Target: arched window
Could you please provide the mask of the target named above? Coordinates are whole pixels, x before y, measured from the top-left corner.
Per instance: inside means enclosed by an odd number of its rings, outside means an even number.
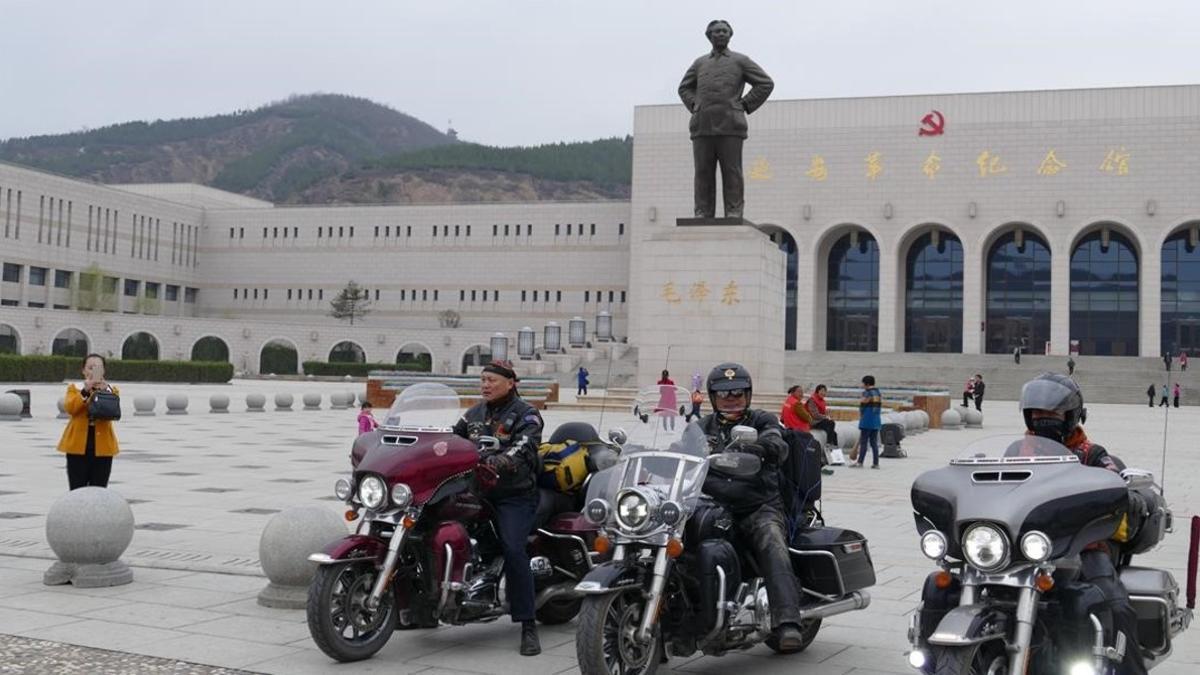
[[[419,343],[411,343],[401,347],[396,356],[396,364],[401,369],[422,372],[432,372],[432,355],[428,349]]]
[[[84,357],[90,352],[88,336],[78,329],[68,328],[59,332],[53,340],[51,349],[52,355]]]
[[[1078,340],[1080,354],[1123,356],[1136,356],[1139,352],[1138,338],[1139,320],[1138,257],[1131,241],[1118,232],[1105,228],[1091,233],[1080,240],[1071,254],[1070,298],[1070,340]]]
[[[1050,336],[1051,268],[1050,251],[1045,241],[1038,235],[1023,230],[1008,232],[998,238],[988,252],[986,274],[986,353],[1010,353],[1018,346],[1029,353],[1041,354]]]
[[[912,352],[960,353],[962,349],[963,252],[960,239],[942,230],[924,234],[917,238],[908,251],[906,269],[906,298],[905,351]]]
[[[1197,229],[1200,223],[1194,223],[1170,237],[1163,243],[1161,259],[1162,270],[1161,281],[1161,353],[1175,355],[1182,351],[1187,351],[1189,355],[1196,354],[1200,347],[1200,247],[1192,243],[1200,233]]]
[[[846,234],[834,244],[829,255],[827,275],[827,294],[826,349],[830,351],[878,351],[879,265],[879,248],[873,237],[864,231]]]
[[[336,344],[331,350],[328,359],[330,363],[365,363],[366,359],[365,352],[360,345],[352,341],[343,341]]]
[[[491,362],[492,358],[492,354],[489,346],[481,345],[474,345],[466,350],[462,358],[462,373],[467,375],[469,367],[476,366],[482,366]]]
[[[298,374],[298,353],[296,347],[288,341],[280,339],[273,339],[263,346],[260,353],[260,359],[259,374],[266,374],[272,373],[282,375],[291,375]]]
[[[220,338],[213,336],[206,336],[197,341],[193,346],[191,356],[191,361],[224,362],[229,362],[229,350],[227,344]]]
[[[16,331],[11,325],[5,324],[0,324],[0,354],[20,354],[20,343],[19,336]]]
[[[124,342],[122,348],[122,360],[158,360],[160,353],[158,339],[146,332],[138,332],[129,336]]]

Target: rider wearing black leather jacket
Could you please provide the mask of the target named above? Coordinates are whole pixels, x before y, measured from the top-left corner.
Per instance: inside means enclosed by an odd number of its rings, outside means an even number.
[[[537,409],[521,399],[516,390],[516,375],[509,362],[498,361],[485,366],[481,375],[481,401],[466,412],[453,428],[455,435],[474,440],[486,435],[499,439],[500,448],[483,457],[483,463],[497,471],[498,482],[485,495],[495,511],[495,524],[501,540],[505,562],[506,589],[512,621],[522,623],[521,655],[531,656],[540,653],[535,617],[534,582],[527,550],[527,539],[533,528],[538,499],[535,477],[539,463],[537,452],[544,423]]]
[[[1027,428],[1031,434],[1058,442],[1073,452],[1083,465],[1118,472],[1119,467],[1104,447],[1089,441],[1081,425],[1087,420],[1081,391],[1075,381],[1064,375],[1044,373],[1037,378],[1025,384],[1022,390],[1020,404]],[[1114,563],[1114,550],[1110,542],[1096,542],[1081,553],[1080,579],[1091,583],[1103,593],[1112,617],[1111,627],[1124,633],[1127,639],[1125,656],[1119,671],[1123,675],[1141,675],[1147,672],[1137,641],[1137,617]],[[1130,500],[1141,499],[1135,492],[1130,491]]]
[[[795,651],[802,646],[799,611],[800,589],[792,568],[788,548],[786,515],[779,491],[778,464],[787,457],[788,447],[782,436],[782,428],[774,414],[750,408],[752,382],[750,374],[742,365],[724,362],[713,369],[708,376],[708,392],[714,412],[701,419],[700,426],[709,437],[715,453],[726,451],[734,427],[740,425],[751,426],[759,432],[755,444],[727,449],[758,454],[763,460],[763,467],[757,475],[742,478],[728,477],[710,469],[703,488],[705,493],[731,511],[741,537],[752,547],[765,581],[778,650],[782,652]]]

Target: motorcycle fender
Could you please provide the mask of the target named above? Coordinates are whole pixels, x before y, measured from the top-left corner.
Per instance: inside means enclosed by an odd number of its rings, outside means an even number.
[[[996,608],[984,605],[967,605],[954,608],[947,612],[928,639],[928,644],[952,647],[977,644],[1005,636],[1006,632],[1007,617]]]
[[[639,585],[641,581],[638,567],[619,563],[609,562],[599,565],[590,571],[575,587],[575,592],[585,595],[601,595],[611,593],[632,585]]]
[[[385,542],[373,537],[355,534],[347,536],[328,545],[323,552],[310,555],[307,560],[322,565],[337,564],[351,559],[368,558],[382,560],[387,552],[387,546]]]

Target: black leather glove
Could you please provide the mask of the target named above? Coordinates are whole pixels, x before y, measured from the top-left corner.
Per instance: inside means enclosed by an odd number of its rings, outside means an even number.
[[[765,462],[773,463],[778,461],[778,452],[772,447],[756,443],[745,445],[745,451],[758,456]]]
[[[501,453],[498,453],[487,456],[484,460],[484,464],[493,469],[500,474],[511,473],[514,466],[512,459],[506,455]]]

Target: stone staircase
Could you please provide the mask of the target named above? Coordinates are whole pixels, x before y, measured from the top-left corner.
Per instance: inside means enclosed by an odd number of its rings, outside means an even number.
[[[816,384],[854,386],[866,374],[873,374],[881,387],[914,386],[948,390],[952,400],[961,402],[961,392],[967,378],[979,372],[987,385],[986,398],[994,400],[1017,400],[1023,384],[1045,370],[1066,374],[1068,357],[1023,355],[1019,365],[1014,363],[1011,354],[995,355],[834,352],[789,352],[786,357],[786,382],[804,385],[806,391]],[[1152,383],[1161,386],[1167,379],[1161,359],[1149,357],[1122,357],[1076,356],[1075,378],[1083,391],[1085,401],[1108,403],[1142,403],[1146,401],[1146,388]],[[1181,382],[1183,389],[1181,404],[1200,403],[1200,375],[1194,371],[1180,372],[1174,363],[1169,382]]]

